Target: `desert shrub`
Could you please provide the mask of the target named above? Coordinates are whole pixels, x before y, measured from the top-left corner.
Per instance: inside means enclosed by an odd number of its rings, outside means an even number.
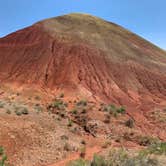
[[[84,165],[82,166],[158,166],[158,160],[153,157],[153,158],[149,156],[142,156],[136,153],[137,154],[129,155],[128,153],[125,149],[121,148],[123,149],[117,149],[119,150],[112,149],[107,157],[103,158],[105,157],[98,155],[95,154],[92,161],[88,162],[87,160],[85,163],[85,160],[81,159],[84,163],[83,163]],[[80,166],[81,162],[76,162],[79,160],[77,160],[70,163],[76,163],[76,165],[68,165],[71,166]]]
[[[1,100],[0,102],[0,108],[4,108],[4,104],[5,105]]]
[[[126,126],[130,128],[133,128],[134,126],[134,120],[132,119],[128,119],[125,123]]]
[[[141,155],[147,155],[151,154],[162,155],[166,155],[166,142],[158,142],[160,143],[155,143],[151,145],[146,149],[141,151],[140,154]]]
[[[55,99],[55,100],[50,106],[50,107],[60,110],[65,110],[66,106],[67,108],[67,103],[63,102],[63,100],[59,99]]]
[[[18,116],[25,115],[29,114],[29,112],[27,108],[25,107],[15,107],[16,111],[15,109],[15,114]]]
[[[82,113],[84,114],[88,112],[87,111],[84,107],[81,112]]]
[[[21,116],[22,114],[20,111],[16,110],[15,113],[17,116]]]
[[[71,149],[70,145],[68,145],[70,144],[66,142],[64,145],[64,150],[66,151],[70,151]]]
[[[61,98],[64,98],[64,93],[62,93],[58,96]]]
[[[109,113],[105,114],[104,122],[106,123],[110,123],[110,119],[111,117]]]
[[[6,163],[7,157],[5,153],[1,158],[0,161],[0,166],[6,166],[5,161]]]
[[[29,114],[29,112],[27,108],[25,107],[24,106],[21,110],[21,114],[25,115]]]
[[[151,158],[148,156],[140,156],[139,154],[133,155],[129,155],[125,149],[114,150],[114,148],[110,153],[108,157],[108,166],[158,166],[158,162],[155,158]]]
[[[0,156],[4,154],[4,149],[1,145],[0,148]]]
[[[87,106],[87,101],[85,100],[79,100],[81,101],[77,102],[77,106]]]
[[[166,108],[164,108],[163,111],[166,112]]]
[[[133,132],[124,132],[123,137],[124,139],[128,141],[132,141],[132,140],[134,137],[133,138],[134,134]]]
[[[34,108],[37,113],[43,112],[43,108],[39,105],[35,105],[35,107]]]
[[[65,118],[66,116],[66,112],[63,110],[61,110],[58,114],[62,117],[60,118]]]
[[[5,154],[4,149],[1,145],[0,148],[0,166],[5,166],[5,163],[7,159],[7,155]]]
[[[93,166],[108,166],[108,164],[106,160],[105,161],[104,157],[96,154],[94,154],[93,159],[94,160],[92,160],[90,165]]]
[[[118,165],[119,166],[123,163],[128,159],[128,155],[125,150],[126,149],[120,149],[118,150],[112,149],[109,154],[108,159],[109,165],[114,166],[114,165]]]
[[[144,146],[149,146],[157,143],[158,141],[158,139],[156,138],[151,137],[147,136],[142,136],[138,138],[138,141],[139,145]]]
[[[15,94],[18,96],[20,96],[20,93],[18,92]]]
[[[70,119],[68,119],[68,124],[67,125],[68,127],[72,127],[73,123],[74,122]]]
[[[111,145],[111,142],[110,141],[106,141],[102,144],[102,148],[106,148]]]
[[[103,104],[101,106],[102,108],[101,109],[102,111],[112,113],[110,112],[116,111],[116,106],[112,104],[107,105]]]
[[[80,156],[81,158],[85,158],[86,152],[86,146],[85,145],[81,147],[80,150]]]
[[[123,106],[119,107],[119,108],[114,105],[115,104],[110,104],[108,105],[102,104],[100,109],[98,109],[104,112],[107,112],[111,114],[115,117],[119,116],[117,115],[119,114],[123,114],[127,111],[126,110]]]
[[[7,114],[11,114],[11,110],[7,109],[6,112]]]
[[[89,161],[85,160],[81,158],[80,159],[73,161],[72,161],[66,166],[89,166]]]
[[[122,166],[158,166],[158,161],[154,158],[147,157],[143,157],[135,156],[136,157],[131,157],[127,158],[124,162],[120,163],[122,164],[118,166],[124,165]],[[117,166],[115,165],[114,165],[112,166]]]
[[[70,138],[68,136],[64,135],[62,135],[61,138],[63,140],[68,140]]]
[[[66,102],[63,103],[65,107],[68,107],[68,103]]]
[[[41,99],[40,96],[35,96],[35,100],[40,100]]]
[[[86,145],[86,141],[85,140],[81,140],[81,144]]]
[[[122,105],[120,108],[117,108],[117,112],[121,114],[123,114],[127,111],[126,110]]]
[[[70,112],[73,112],[71,113],[76,115],[78,112],[78,110],[77,109],[74,109]]]

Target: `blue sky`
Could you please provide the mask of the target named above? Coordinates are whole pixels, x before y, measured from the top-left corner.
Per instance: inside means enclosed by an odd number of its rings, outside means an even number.
[[[105,19],[118,24],[136,33],[154,43],[164,49],[166,49],[166,0],[0,0],[0,38],[12,32],[30,25],[40,20],[47,18],[74,12],[88,13]]]

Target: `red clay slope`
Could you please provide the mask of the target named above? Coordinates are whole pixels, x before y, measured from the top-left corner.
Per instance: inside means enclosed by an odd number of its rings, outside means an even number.
[[[0,39],[0,79],[1,83],[5,82],[12,83],[14,82],[22,84],[32,84],[47,88],[56,89],[60,88],[61,90],[73,92],[77,92],[86,96],[91,96],[99,98],[103,100],[128,105],[131,103],[160,103],[166,100],[166,52],[141,38],[117,25],[100,19],[95,17],[83,14],[72,14],[46,20],[24,29],[11,34],[5,37]]]

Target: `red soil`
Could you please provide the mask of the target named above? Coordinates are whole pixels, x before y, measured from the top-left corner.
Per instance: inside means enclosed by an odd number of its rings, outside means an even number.
[[[0,74],[1,82],[14,82],[22,84],[33,84],[42,87],[54,89],[60,89],[67,93],[76,92],[76,93],[99,98],[103,100],[120,104],[127,105],[145,103],[154,103],[158,104],[166,99],[166,78],[165,74],[166,68],[165,64],[166,60],[159,56],[155,62],[156,56],[155,52],[151,52],[142,47],[142,54],[145,54],[145,58],[149,58],[149,63],[147,60],[143,65],[143,61],[141,58],[137,60],[132,60],[130,57],[123,60],[118,61],[111,57],[108,53],[89,44],[83,41],[78,43],[64,41],[57,36],[52,37],[37,24],[33,26],[12,34],[4,38],[0,39]],[[131,38],[131,42],[126,40],[126,42],[136,43],[142,45],[136,41]],[[151,61],[155,61],[152,65]]]

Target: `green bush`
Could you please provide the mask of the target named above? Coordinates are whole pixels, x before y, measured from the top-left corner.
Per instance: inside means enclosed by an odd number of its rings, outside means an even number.
[[[67,103],[63,102],[61,99],[57,99],[51,104],[51,108],[52,107],[59,110],[65,110],[66,106],[67,108]]]
[[[115,117],[119,116],[117,115],[120,114],[125,114],[126,110],[123,106],[119,107],[119,108],[114,105],[115,104],[110,104],[108,105],[102,104],[100,109],[99,110],[106,112],[108,112],[114,116]]]
[[[123,114],[127,111],[126,110],[122,105],[121,107],[117,109],[117,112],[121,114]]]
[[[5,162],[7,159],[7,158],[6,154],[4,154],[1,159],[0,162],[0,166],[6,166]]]
[[[5,166],[5,163],[7,159],[7,155],[5,154],[4,149],[1,145],[0,148],[0,166]]]

